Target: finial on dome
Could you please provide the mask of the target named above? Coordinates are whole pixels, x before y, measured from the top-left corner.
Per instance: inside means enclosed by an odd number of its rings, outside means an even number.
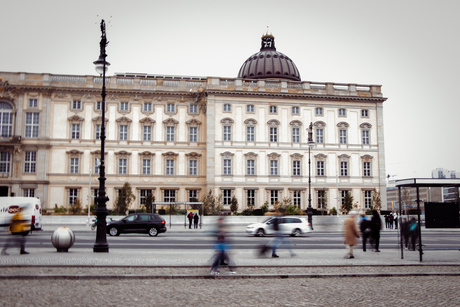
[[[264,37],[274,37],[270,31],[269,33],[269,27],[267,24],[267,29],[265,34],[262,35],[262,39]]]

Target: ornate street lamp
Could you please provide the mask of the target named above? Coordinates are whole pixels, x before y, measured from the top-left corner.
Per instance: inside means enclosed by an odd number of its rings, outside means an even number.
[[[104,162],[105,158],[105,99],[106,95],[105,76],[108,67],[111,64],[106,61],[106,47],[108,43],[106,38],[105,21],[101,20],[101,30],[102,34],[100,44],[100,54],[98,60],[93,62],[96,66],[96,70],[102,77],[102,120],[100,137],[101,143],[101,154],[99,170],[99,192],[95,200],[97,204],[96,212],[97,224],[96,240],[93,248],[93,252],[109,252],[109,244],[107,243],[106,226],[106,219],[108,212],[106,204],[109,199],[106,195],[105,190],[105,166]]]
[[[310,158],[311,149],[315,147],[315,142],[313,141],[312,132],[312,123],[310,123],[308,130],[308,145],[309,151],[308,155],[309,173],[309,178],[308,182],[309,186],[308,203],[307,213],[308,217],[308,222],[311,226],[312,230],[313,230],[313,226],[312,219],[313,212],[312,211],[313,209],[311,205],[311,156]]]

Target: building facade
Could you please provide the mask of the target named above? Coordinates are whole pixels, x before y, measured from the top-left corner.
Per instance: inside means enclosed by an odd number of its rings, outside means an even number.
[[[374,191],[381,191],[382,205],[386,204],[383,109],[384,98],[379,85],[365,85],[302,81],[294,62],[274,48],[274,36],[267,34],[262,37],[262,49],[244,62],[237,78],[169,76],[138,74],[117,74],[106,78],[107,94],[105,111],[101,106],[102,77],[96,76],[66,75],[1,72],[0,105],[0,195],[39,196],[44,208],[51,209],[56,205],[67,207],[78,198],[85,206],[98,189],[98,162],[101,156],[99,140],[101,125],[106,124],[105,157],[108,203],[110,209],[125,181],[130,183],[137,196],[133,209],[141,207],[148,193],[153,193],[157,202],[184,202],[200,199],[209,191],[222,198],[223,208],[228,210],[233,196],[237,198],[240,212],[253,204],[256,209],[266,202],[272,207],[276,202],[288,201],[304,210],[308,207],[308,182],[311,178],[311,203],[313,208],[326,210],[339,207],[345,194],[350,192],[358,208],[369,208]],[[309,156],[308,133],[311,124],[314,145]],[[106,122],[102,124],[101,115],[106,111]]]

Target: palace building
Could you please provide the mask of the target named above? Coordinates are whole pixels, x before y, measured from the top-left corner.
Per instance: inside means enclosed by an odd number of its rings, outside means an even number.
[[[200,199],[210,191],[216,196],[221,196],[223,208],[229,210],[232,196],[237,198],[240,212],[253,204],[257,209],[266,202],[271,206],[278,202],[290,202],[304,210],[308,207],[308,182],[311,178],[311,203],[313,208],[327,210],[340,207],[345,193],[350,192],[358,208],[370,208],[374,191],[379,191],[384,208],[386,203],[383,109],[384,98],[379,85],[302,81],[295,63],[286,55],[276,50],[274,37],[268,33],[263,35],[261,49],[243,63],[236,77],[209,77],[165,76],[142,74],[117,74],[106,77],[107,96],[105,111],[101,105],[102,77],[86,75],[61,75],[14,72],[0,72],[0,195],[32,196],[41,198],[43,208],[50,210],[56,205],[67,207],[78,198],[85,207],[98,188],[98,162],[101,156],[99,139],[102,124],[106,125],[105,159],[108,208],[112,207],[118,191],[126,181],[130,183],[137,198],[131,210],[141,207],[148,193],[153,193],[157,202],[185,202]],[[309,156],[308,135],[310,126],[315,144]],[[101,118],[102,112],[106,112],[104,124]]]

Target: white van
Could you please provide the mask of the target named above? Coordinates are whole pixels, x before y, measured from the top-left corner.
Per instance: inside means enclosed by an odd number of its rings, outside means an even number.
[[[23,213],[25,218],[29,221],[31,226],[30,230],[41,230],[42,226],[41,220],[42,214],[41,203],[38,198],[30,197],[0,197],[0,226],[2,230],[6,230],[10,223],[12,216],[16,213],[18,208],[23,207]]]

